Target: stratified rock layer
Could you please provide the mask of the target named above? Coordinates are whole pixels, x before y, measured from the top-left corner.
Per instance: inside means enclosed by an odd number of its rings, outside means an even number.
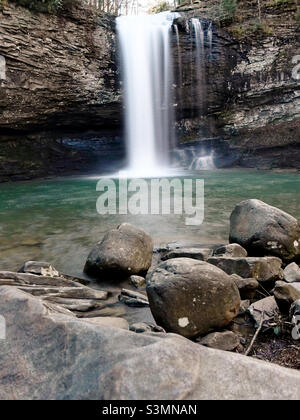
[[[235,354],[207,348],[191,342],[179,336],[170,334],[138,334],[116,328],[97,325],[59,313],[45,305],[41,300],[8,286],[0,287],[0,301],[1,313],[6,322],[6,339],[0,341],[0,399],[51,400],[104,400],[118,400],[157,399],[161,400],[198,399],[300,399],[300,376],[299,372]]]

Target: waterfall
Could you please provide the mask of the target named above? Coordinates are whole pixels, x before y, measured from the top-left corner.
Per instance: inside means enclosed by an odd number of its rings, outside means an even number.
[[[128,162],[128,173],[132,176],[156,176],[169,166],[169,150],[174,141],[174,116],[172,92],[173,74],[172,60],[170,49],[170,32],[174,18],[178,16],[178,13],[164,12],[156,15],[122,16],[117,19],[117,30],[121,52],[121,60],[125,101],[125,110],[126,138]]]
[[[205,47],[204,42],[205,38],[205,34],[200,20],[196,18],[192,18],[191,23],[194,31],[196,44],[196,71],[197,93],[197,101],[199,105],[199,109],[198,116],[202,117],[206,101],[206,85],[205,70],[206,72],[205,63]]]

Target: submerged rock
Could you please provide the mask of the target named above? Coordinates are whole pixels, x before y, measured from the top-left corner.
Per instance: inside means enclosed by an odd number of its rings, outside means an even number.
[[[166,331],[178,333],[186,337],[193,337],[206,333],[215,328],[222,328],[230,323],[233,318],[237,315],[240,304],[240,296],[234,281],[223,271],[206,262],[196,260],[188,258],[175,258],[162,263],[147,276],[147,292],[151,311],[157,324],[163,327]]]
[[[1,341],[0,368],[0,400],[8,400],[79,400],[145,400],[266,399],[277,399],[300,400],[300,372],[236,354],[199,346],[177,335],[167,334],[137,334],[117,328],[109,328],[59,313],[48,307],[39,299],[13,288],[5,286],[0,288],[0,300],[1,314],[6,321],[6,339]]]
[[[300,226],[298,222],[295,218],[281,210],[271,206],[259,200],[252,199],[241,202],[237,205],[231,215],[230,220],[230,234],[229,239],[231,243],[238,243],[246,249],[250,255],[260,256],[273,255],[287,261],[292,259],[300,255]]]
[[[222,332],[217,332],[211,333],[202,338],[196,341],[198,342],[198,343],[207,347],[218,349],[226,351],[232,351],[237,348],[240,344],[240,340],[239,338],[234,332],[230,331],[224,331]]]
[[[152,238],[146,232],[127,223],[123,223],[119,227],[108,232],[100,243],[95,246],[90,253],[87,259],[84,269],[86,273],[99,279],[107,278],[111,280],[122,280],[131,275],[141,275],[146,274],[151,264],[152,260],[153,245]]]
[[[296,282],[300,282],[300,267],[295,263],[291,263],[284,269],[283,276],[285,281],[289,283]]]
[[[277,280],[282,279],[283,275],[282,268],[282,262],[279,258],[273,257],[246,257],[242,258],[224,257],[212,257],[208,259],[209,263],[214,265],[225,271],[228,275],[236,274],[245,279],[250,278],[254,278],[261,282],[268,282]]]

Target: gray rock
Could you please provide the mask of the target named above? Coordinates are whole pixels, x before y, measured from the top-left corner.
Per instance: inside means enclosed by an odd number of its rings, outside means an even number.
[[[224,331],[222,332],[217,332],[211,333],[202,338],[196,341],[198,342],[198,343],[207,347],[218,349],[226,351],[232,351],[236,349],[240,344],[240,340],[239,338],[234,332],[230,331]]]
[[[194,337],[208,332],[212,329],[222,328],[230,323],[233,318],[237,315],[240,304],[240,298],[238,290],[232,279],[221,270],[206,262],[185,258],[175,258],[162,263],[147,276],[147,292],[151,311],[157,324],[163,327],[166,331],[178,333],[186,337]]]
[[[144,277],[139,276],[135,275],[131,275],[129,281],[130,279],[130,282],[134,287],[139,288],[145,286],[146,282]]]
[[[122,289],[120,294],[118,298],[120,302],[124,303],[129,306],[138,307],[150,306],[149,305],[148,298],[144,294],[136,292],[131,291],[127,289]]]
[[[228,275],[236,274],[243,278],[254,278],[260,282],[268,282],[277,280],[282,279],[283,275],[282,267],[282,262],[279,258],[273,257],[247,257],[243,258],[221,257],[212,257],[208,259],[209,263],[214,265],[226,272]]]
[[[176,249],[169,252],[161,258],[162,262],[169,259],[186,257],[184,258],[190,258],[202,261],[206,261],[212,253],[212,250],[207,248],[203,249],[199,248],[183,248],[179,249]]]
[[[293,262],[294,263],[289,264],[284,270],[283,274],[284,278],[285,281],[289,283],[296,282],[300,282],[300,268],[297,264]]]
[[[298,222],[295,218],[279,209],[271,206],[259,200],[252,199],[241,202],[237,205],[231,215],[230,220],[230,235],[229,239],[231,243],[237,243],[244,247],[250,255],[273,255],[279,257],[284,260],[291,260],[300,254],[300,227]]]
[[[246,250],[238,244],[233,243],[231,244],[226,245],[216,248],[213,254],[213,256],[220,256],[239,257],[247,257],[247,255],[248,255]]]
[[[16,286],[29,285],[33,285],[59,287],[83,287],[75,281],[62,277],[56,277],[44,276],[27,273],[18,273],[6,271],[0,271],[0,285],[11,285]]]
[[[233,274],[229,277],[231,277],[237,286],[239,290],[241,298],[242,299],[246,300],[248,299],[252,300],[254,297],[256,293],[256,291],[259,285],[258,281],[254,278],[243,278],[237,275],[237,274]]]
[[[21,269],[20,268],[19,272],[24,273],[29,273],[38,275],[54,277],[58,277],[59,273],[50,263],[44,262],[30,261],[26,261],[28,262],[25,262]]]
[[[272,295],[268,297],[260,300],[254,303],[249,307],[248,311],[250,315],[251,315],[255,322],[257,327],[258,327],[262,321],[264,327],[268,327],[268,324],[274,320],[275,316],[279,313],[279,309],[275,299]]]
[[[93,324],[102,326],[107,327],[119,328],[120,329],[129,330],[129,325],[127,321],[125,319],[117,317],[93,317],[89,318],[81,318],[84,322],[88,322]]]
[[[279,307],[281,312],[286,313],[288,313],[292,304],[299,299],[300,299],[300,283],[287,283],[282,281],[278,281],[275,285],[274,291],[274,296]]]
[[[146,274],[151,264],[152,259],[153,245],[152,239],[146,232],[127,223],[123,223],[116,229],[109,231],[104,237],[102,241],[93,248],[87,259],[84,270],[88,274],[96,277],[100,280],[105,277],[111,280],[121,280],[131,275],[141,275]]]
[[[1,340],[0,365],[0,400],[20,400],[156,400],[257,399],[286,400],[300,400],[300,372],[240,355],[204,347],[176,335],[168,334],[137,334],[117,328],[107,328],[50,310],[40,299],[10,287],[0,287],[0,300],[1,314],[6,321],[7,340]]]

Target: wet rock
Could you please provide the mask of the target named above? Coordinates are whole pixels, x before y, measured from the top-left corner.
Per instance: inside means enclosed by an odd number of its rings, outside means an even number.
[[[108,232],[104,237],[102,241],[93,248],[89,255],[85,265],[84,271],[88,274],[96,277],[100,280],[103,278],[108,278],[111,280],[121,280],[131,275],[141,275],[145,274],[151,265],[153,248],[152,238],[146,232],[127,223],[123,223],[119,227]]]
[[[242,247],[238,244],[233,243],[231,244],[225,245],[216,249],[215,250],[213,256],[220,256],[239,257],[247,257],[247,251]]]
[[[255,322],[257,327],[263,322],[263,325],[267,327],[269,323],[273,321],[275,317],[279,312],[279,309],[275,299],[272,295],[268,297],[260,300],[256,302],[251,305],[250,306],[248,310],[249,314],[251,315]]]
[[[202,338],[196,341],[198,342],[198,343],[207,347],[218,349],[226,351],[232,351],[236,349],[240,344],[240,340],[239,338],[234,332],[230,331],[225,331],[223,332],[217,332],[211,333]]]
[[[130,277],[130,282],[134,287],[139,288],[144,287],[146,283],[145,278],[140,276],[133,275],[131,276]]]
[[[253,199],[241,202],[237,205],[231,215],[230,220],[230,235],[229,239],[231,243],[238,243],[246,249],[250,255],[273,255],[287,261],[292,259],[300,255],[300,227],[298,222],[295,218],[279,209],[271,206],[259,200]]]
[[[237,275],[237,274],[233,274],[229,277],[231,277],[237,286],[239,290],[241,298],[246,300],[248,299],[252,300],[254,297],[257,289],[259,285],[258,281],[254,278],[243,278]]]
[[[86,318],[85,317],[84,322],[88,322],[97,325],[108,327],[118,328],[120,329],[129,330],[129,325],[127,321],[125,319],[116,317],[92,317],[90,318]]]
[[[129,306],[138,307],[150,306],[149,305],[148,298],[144,294],[125,289],[122,289],[120,294],[118,298],[120,302],[124,303]]]
[[[289,283],[298,282],[300,282],[300,267],[295,263],[291,263],[284,269],[283,276],[285,281]]]
[[[137,322],[139,323],[135,323],[130,326],[130,330],[137,333],[158,332],[161,333],[165,333],[165,331],[163,328],[153,324],[142,322]]]
[[[49,263],[46,262],[28,261],[26,262],[25,262],[21,269],[20,268],[19,272],[24,273],[28,273],[45,276],[55,277],[59,276],[59,272]]]
[[[281,312],[286,313],[288,313],[292,304],[299,299],[300,299],[300,283],[287,283],[282,281],[278,281],[275,285],[274,292],[274,296],[279,307]]]
[[[202,261],[206,261],[212,253],[212,249],[190,248],[184,248],[180,249],[175,249],[169,252],[161,258],[162,262],[169,259],[186,257],[184,258],[190,258]]]
[[[283,275],[282,268],[282,262],[279,258],[273,257],[247,257],[243,258],[221,257],[212,257],[208,259],[209,263],[214,265],[218,267],[224,271],[229,275],[236,274],[243,278],[254,278],[260,282],[268,282],[277,280],[282,279]]]
[[[0,287],[0,300],[1,314],[6,320],[7,338],[1,342],[0,369],[0,400],[8,400],[134,400],[145,399],[149,400],[220,399],[290,399],[300,400],[300,372],[229,352],[223,352],[195,344],[177,335],[167,334],[137,334],[117,328],[107,328],[56,312],[53,308],[49,309],[40,299],[10,287]]]
[[[186,337],[194,337],[208,332],[212,329],[223,328],[237,315],[240,304],[240,298],[238,290],[234,282],[226,273],[214,266],[205,262],[187,258],[175,258],[162,263],[147,276],[147,292],[151,311],[157,324],[163,327],[166,331],[178,333]]]

